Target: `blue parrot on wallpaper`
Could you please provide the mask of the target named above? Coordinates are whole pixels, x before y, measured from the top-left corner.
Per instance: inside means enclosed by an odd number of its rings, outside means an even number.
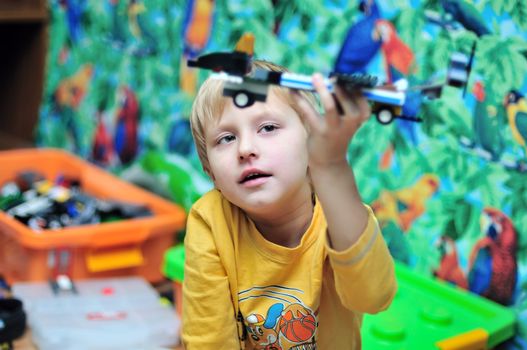
[[[453,19],[460,23],[464,28],[475,33],[479,37],[483,35],[490,34],[491,32],[487,27],[483,18],[477,9],[471,4],[465,1],[461,0],[441,0],[441,4],[445,12],[451,15]]]
[[[60,4],[62,8],[66,11],[66,17],[69,34],[70,39],[73,44],[77,43],[81,36],[81,18],[85,8],[86,2],[85,0],[60,0]]]
[[[468,279],[469,289],[473,292],[488,298],[503,305],[508,305],[512,303],[513,295],[516,287],[518,267],[517,260],[518,235],[511,220],[503,213],[497,209],[488,207],[483,210],[481,221],[482,223],[482,229],[485,234],[474,246],[470,255]]]
[[[185,119],[178,119],[171,125],[168,137],[168,148],[170,152],[174,152],[179,154],[185,156],[189,155],[192,150],[193,142],[189,120]]]
[[[372,0],[361,0],[360,5],[360,9],[364,12],[365,16],[350,27],[348,31],[339,53],[335,62],[334,69],[334,73],[347,73],[366,72],[366,67],[380,50],[382,44],[381,40],[375,40],[373,34],[375,30],[376,21],[380,18],[380,12],[376,3]]]
[[[476,81],[473,88],[473,92],[476,102],[473,113],[473,120],[474,138],[475,146],[479,146],[490,155],[490,159],[497,162],[500,158],[505,146],[502,133],[502,129],[503,125],[500,121],[500,117],[498,114],[498,109],[489,101],[490,97],[486,95],[485,87],[482,81]]]
[[[525,152],[525,156],[527,157],[527,101],[523,94],[516,90],[511,90],[505,97],[504,103],[506,110],[509,124],[514,140],[521,146],[522,146]]]

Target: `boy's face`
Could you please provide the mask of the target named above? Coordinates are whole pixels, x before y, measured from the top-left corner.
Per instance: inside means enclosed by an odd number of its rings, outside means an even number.
[[[250,214],[264,214],[276,208],[294,204],[310,196],[310,187],[307,175],[308,158],[307,149],[307,133],[297,114],[288,103],[277,96],[274,92],[269,92],[266,104],[258,102],[249,107],[241,109],[235,106],[229,99],[220,118],[205,129],[207,152],[210,167],[209,172],[216,186],[228,200]]]

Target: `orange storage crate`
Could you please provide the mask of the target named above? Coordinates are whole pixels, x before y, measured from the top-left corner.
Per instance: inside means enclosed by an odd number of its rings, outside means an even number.
[[[51,181],[60,174],[80,180],[83,191],[100,199],[118,200],[127,202],[147,205],[152,212],[153,216],[92,225],[86,225],[54,230],[35,231],[0,210],[0,271],[10,282],[46,280],[53,277],[57,270],[52,263],[62,256],[68,256],[68,274],[74,279],[140,275],[152,283],[164,279],[161,272],[164,252],[173,245],[176,232],[184,227],[185,213],[183,209],[174,204],[123,180],[65,151],[52,149],[30,149],[0,152],[0,184],[13,180],[20,171],[38,171]]]

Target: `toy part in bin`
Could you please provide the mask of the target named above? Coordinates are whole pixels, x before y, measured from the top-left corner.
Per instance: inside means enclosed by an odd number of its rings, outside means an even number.
[[[514,335],[515,317],[513,311],[493,302],[459,288],[454,287],[442,281],[421,275],[400,263],[396,263],[396,273],[398,284],[398,291],[390,307],[385,311],[376,315],[365,315],[362,326],[363,350],[393,350],[397,349],[442,350],[478,350],[492,348],[510,338]]]

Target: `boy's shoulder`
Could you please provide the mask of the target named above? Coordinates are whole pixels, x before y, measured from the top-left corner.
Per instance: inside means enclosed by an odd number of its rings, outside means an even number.
[[[206,193],[193,204],[192,210],[200,212],[204,211],[213,210],[222,206],[226,200],[219,190],[213,189]]]

